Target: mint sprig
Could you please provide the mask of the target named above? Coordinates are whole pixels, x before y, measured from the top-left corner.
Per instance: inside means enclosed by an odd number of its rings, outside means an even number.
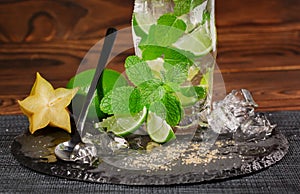
[[[159,104],[165,107],[165,117],[166,121],[170,126],[174,126],[178,124],[182,115],[182,107],[179,100],[176,96],[174,88],[178,85],[178,87],[186,79],[187,71],[182,69],[187,65],[170,65],[170,67],[165,67],[164,77],[160,79],[154,77],[151,70],[146,61],[141,59],[136,56],[131,56],[126,59],[125,67],[127,76],[135,86],[130,86],[116,87],[111,91],[101,100],[100,107],[102,111],[108,114],[123,114],[134,114],[140,112],[145,106],[148,110],[156,104],[156,111],[151,111],[159,113],[158,115],[162,116],[163,112],[161,108],[159,109],[157,105]]]

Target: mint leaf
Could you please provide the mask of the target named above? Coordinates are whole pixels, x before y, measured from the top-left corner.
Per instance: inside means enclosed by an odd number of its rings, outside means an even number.
[[[164,47],[169,46],[173,43],[175,43],[184,33],[186,29],[186,25],[184,21],[171,14],[164,14],[157,20],[157,24],[150,26],[149,33],[147,37],[142,39],[139,46],[143,46],[150,45],[160,46]]]
[[[154,78],[154,77],[150,68],[147,63],[143,60],[136,56],[129,56],[125,61],[125,63],[126,73],[130,81],[137,86],[146,81],[151,80]]]
[[[169,83],[167,82],[175,83],[179,85],[186,81],[186,80],[188,76],[188,66],[184,63],[177,63],[176,65],[172,65],[167,63],[164,63],[164,67],[166,70],[165,74],[164,75],[164,82]]]
[[[184,52],[181,52],[180,50],[168,47],[164,47],[152,45],[148,45],[146,46],[142,46],[142,58],[147,61],[148,60],[153,60],[158,58],[161,57],[165,60],[164,61],[170,64],[185,63],[190,66],[191,64],[192,66],[193,62],[191,59],[190,55],[186,55],[188,54]]]
[[[165,90],[161,81],[157,79],[153,79],[145,82],[138,86],[137,89],[139,90],[141,98],[141,106],[146,106],[148,109],[152,102],[158,101],[162,99],[165,93]]]
[[[141,110],[140,107],[140,98],[139,93],[134,92],[135,87],[127,86],[121,86],[123,87],[119,87],[115,88],[111,91],[105,96],[103,98],[101,101],[100,105],[100,109],[104,112],[108,114],[131,114],[139,112]]]
[[[156,113],[156,115],[157,115],[163,119],[171,126],[175,126],[180,122],[182,114],[182,107],[179,100],[173,95],[170,93],[165,93],[163,97],[160,101],[156,101],[151,103],[149,109],[152,112]]]
[[[133,114],[139,113],[141,110],[142,112],[142,110],[144,106],[142,104],[141,100],[141,96],[140,91],[136,88],[135,87],[131,94],[129,98],[129,105],[130,113]]]
[[[174,13],[176,16],[180,16],[184,14],[188,13],[193,9],[204,2],[204,0],[173,0],[175,4],[174,9]]]
[[[100,106],[101,111],[108,114],[113,114],[113,112],[111,104],[111,99],[112,91],[109,92],[101,99]]]
[[[185,22],[181,19],[180,19],[174,15],[172,14],[166,14],[162,15],[157,21],[157,24],[160,25],[168,26],[182,31],[183,33],[186,29],[186,25]],[[168,30],[173,30],[171,29],[170,29]]]
[[[177,97],[172,94],[168,93],[165,93],[165,94],[161,101],[164,105],[166,109],[166,122],[171,126],[176,126],[180,121],[182,116],[183,110],[183,109],[180,102],[177,98]]]

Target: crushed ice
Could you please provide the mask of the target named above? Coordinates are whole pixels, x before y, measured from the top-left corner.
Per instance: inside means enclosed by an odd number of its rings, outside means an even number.
[[[276,125],[272,125],[265,115],[261,113],[255,113],[255,108],[258,106],[253,99],[251,93],[245,89],[241,89],[240,91],[234,90],[230,93],[222,100],[218,102],[213,102],[213,108],[212,112],[208,116],[208,122],[211,129],[217,133],[222,134],[232,134],[235,139],[242,141],[249,140],[262,139],[270,135]]]

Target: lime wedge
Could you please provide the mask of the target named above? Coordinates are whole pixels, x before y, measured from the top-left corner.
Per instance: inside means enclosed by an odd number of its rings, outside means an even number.
[[[112,132],[116,135],[121,136],[125,136],[130,134],[137,130],[142,125],[145,120],[147,114],[147,110],[145,106],[142,111],[137,114],[133,116],[124,115],[120,115],[116,116],[116,115],[106,118],[108,119],[103,119],[103,121],[99,123],[98,127],[102,127],[107,129],[107,132]]]
[[[144,33],[148,34],[150,27],[150,26],[156,22],[152,14],[148,13],[134,13],[133,18],[133,25],[136,32],[136,30],[140,30]],[[138,32],[137,35],[139,36]]]
[[[170,125],[168,124],[167,124],[166,120],[165,120],[158,116],[154,113],[150,111],[149,111],[147,119],[147,131],[149,135],[152,140],[158,143],[164,143],[176,138],[176,137]]]
[[[192,33],[188,34],[186,34],[183,36],[176,42],[172,45],[175,47],[182,50],[191,52],[192,53],[197,57],[202,56],[208,53],[212,50],[212,42],[211,38],[204,27],[200,26],[199,28],[195,29]]]

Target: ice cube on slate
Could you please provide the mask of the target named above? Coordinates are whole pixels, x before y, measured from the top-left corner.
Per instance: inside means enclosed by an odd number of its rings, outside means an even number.
[[[256,113],[255,112],[255,108],[258,106],[253,99],[252,95],[249,91],[245,89],[241,89],[240,91],[234,90],[230,93],[222,100],[218,102],[213,102],[213,109],[208,116],[208,122],[211,129],[217,133],[222,134],[226,134],[230,133],[240,140],[251,140],[256,138],[260,139],[270,135],[272,131],[277,125],[272,125],[265,115]]]

